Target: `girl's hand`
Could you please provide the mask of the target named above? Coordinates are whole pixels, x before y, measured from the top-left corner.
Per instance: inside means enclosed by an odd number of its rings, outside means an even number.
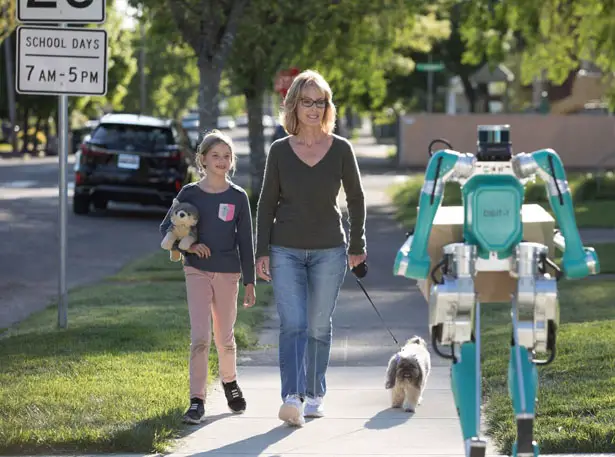
[[[189,248],[187,252],[195,254],[200,258],[204,258],[202,257],[208,258],[211,254],[209,247],[204,244],[200,243],[195,243]]]
[[[243,302],[244,307],[249,308],[255,305],[256,301],[255,291],[255,287],[254,284],[248,284],[245,286],[244,293],[244,304]]]
[[[350,269],[352,269],[366,260],[367,255],[365,252],[364,254],[356,255],[348,255],[348,260]]]
[[[257,259],[256,266],[256,270],[258,277],[266,281],[271,281],[270,270],[270,260],[269,256],[262,256]]]

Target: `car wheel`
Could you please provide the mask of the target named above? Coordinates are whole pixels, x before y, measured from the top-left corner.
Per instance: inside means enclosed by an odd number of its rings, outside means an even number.
[[[75,194],[73,197],[73,212],[80,215],[87,214],[90,208],[90,201],[88,196],[84,195],[79,195]]]
[[[98,210],[103,210],[107,209],[108,203],[108,201],[106,200],[102,200],[94,199],[93,203],[94,207]]]

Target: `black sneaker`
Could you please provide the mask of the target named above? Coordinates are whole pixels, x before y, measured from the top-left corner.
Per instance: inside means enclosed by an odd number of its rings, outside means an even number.
[[[183,418],[186,423],[193,424],[200,424],[204,419],[205,413],[203,400],[196,398],[191,398],[191,404],[189,408],[184,415]]]
[[[222,383],[229,408],[235,413],[240,413],[245,411],[246,407],[246,402],[244,398],[241,390],[238,385],[236,381],[234,381],[227,383]]]

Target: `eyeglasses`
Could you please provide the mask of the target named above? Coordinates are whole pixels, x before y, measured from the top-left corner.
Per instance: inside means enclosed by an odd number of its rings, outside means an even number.
[[[315,105],[319,108],[324,108],[328,105],[328,101],[325,99],[314,100],[307,98],[302,98],[301,101],[302,106],[306,108],[309,108]]]

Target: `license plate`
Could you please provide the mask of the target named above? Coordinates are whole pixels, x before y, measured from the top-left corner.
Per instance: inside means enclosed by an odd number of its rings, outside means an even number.
[[[140,158],[138,155],[130,154],[118,154],[118,167],[126,169],[132,169],[134,170],[139,169],[140,162]]]

